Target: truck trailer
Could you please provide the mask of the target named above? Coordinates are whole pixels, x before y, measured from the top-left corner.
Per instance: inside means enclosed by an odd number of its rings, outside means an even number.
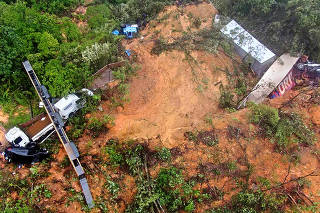
[[[32,146],[36,144],[39,144],[46,140],[55,130],[53,125],[46,112],[35,117],[29,121],[25,123],[12,128],[8,131],[5,135],[6,140],[14,147],[23,147]],[[63,120],[60,122],[65,123],[69,117],[76,113],[79,109],[83,108],[85,104],[85,100],[82,96],[84,95],[93,96],[93,93],[89,90],[84,88],[78,92],[67,96],[62,98],[57,102],[53,105],[56,112],[60,115]],[[40,102],[39,106],[43,105]]]

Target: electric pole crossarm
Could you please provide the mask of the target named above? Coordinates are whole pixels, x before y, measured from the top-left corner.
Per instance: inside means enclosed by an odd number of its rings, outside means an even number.
[[[50,101],[50,95],[47,90],[45,86],[41,85],[40,82],[30,64],[29,61],[24,61],[23,65],[40,99],[43,103],[46,111],[56,131],[59,138],[62,143],[64,148],[66,151],[70,161],[74,168],[78,176],[82,190],[89,208],[91,208],[94,206],[92,197],[84,171],[82,167],[78,158],[78,152],[74,144],[70,142],[63,128],[64,124],[60,115],[54,109]]]

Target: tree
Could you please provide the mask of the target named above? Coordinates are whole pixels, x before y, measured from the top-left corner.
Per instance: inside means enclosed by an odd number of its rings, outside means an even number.
[[[320,1],[316,0],[215,0],[217,7],[226,15],[230,16],[235,19],[259,39],[279,55],[280,55],[286,52],[306,54],[312,57],[316,61],[320,61],[320,10]]]

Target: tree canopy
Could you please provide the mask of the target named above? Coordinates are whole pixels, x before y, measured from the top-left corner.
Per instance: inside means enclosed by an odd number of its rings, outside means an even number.
[[[110,55],[116,56],[117,39],[109,35],[116,24],[115,20],[112,24],[107,25],[103,31],[94,31],[86,33],[81,33],[75,23],[69,17],[59,17],[48,12],[39,12],[35,6],[29,7],[27,2],[19,2],[12,4],[7,4],[0,1],[0,74],[1,78],[0,91],[0,101],[4,101],[13,100],[22,102],[30,98],[24,95],[23,91],[33,91],[33,88],[26,75],[21,63],[25,60],[29,60],[37,73],[42,83],[49,88],[49,92],[54,96],[62,96],[81,87],[90,73],[101,66],[102,61],[88,61],[84,60],[81,53],[89,46],[91,46],[95,43],[104,43],[108,42],[110,47],[108,50]],[[115,61],[115,57],[105,57],[103,63]],[[101,25],[108,20],[102,20],[98,25]]]
[[[288,51],[294,53],[306,54],[312,57],[313,60],[320,61],[320,1],[316,0],[216,0],[217,5],[223,14],[230,16],[242,24],[256,36],[280,55],[281,54]]]
[[[131,23],[149,19],[157,14],[166,4],[174,2],[173,0],[141,0],[97,0],[87,5],[87,11],[85,15],[78,15],[73,12],[76,7],[85,2],[81,0],[32,0],[18,1],[0,0],[0,103],[17,102],[24,105],[29,99],[36,98],[34,90],[22,66],[22,62],[26,60],[30,61],[40,80],[49,90],[52,96],[63,96],[84,86],[90,75],[106,64],[117,61],[121,54],[119,47],[120,37],[113,36],[110,32],[122,23]],[[84,30],[77,26],[78,22],[88,23]]]

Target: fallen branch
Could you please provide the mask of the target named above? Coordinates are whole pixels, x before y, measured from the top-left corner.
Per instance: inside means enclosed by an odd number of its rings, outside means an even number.
[[[165,212],[160,204],[160,201],[159,203],[158,198],[155,202],[154,200],[153,202],[158,212],[161,212],[165,213]],[[147,180],[150,184],[150,180],[149,173],[146,161],[147,158],[145,153],[144,158],[144,165],[147,178]],[[152,188],[149,184],[149,194],[151,197],[152,192]],[[160,211],[161,208],[162,211]],[[160,209],[158,208],[160,207]],[[159,204],[159,207],[158,206]]]
[[[313,205],[314,205],[314,202],[304,193],[300,191],[296,193],[300,194],[299,195],[301,194],[302,195]]]
[[[297,205],[296,201],[294,199],[290,194],[286,194],[292,202],[296,205]]]
[[[268,191],[272,189],[278,188],[292,182],[297,181],[304,178],[312,176],[320,176],[317,174],[315,174],[315,171],[310,172],[312,173],[307,174],[307,175],[292,179],[286,182],[284,182],[280,184],[264,190],[261,191],[265,192],[263,191]]]
[[[283,183],[285,182],[290,172],[291,168],[291,164],[290,163],[287,171],[287,175],[286,175],[284,180]]]

